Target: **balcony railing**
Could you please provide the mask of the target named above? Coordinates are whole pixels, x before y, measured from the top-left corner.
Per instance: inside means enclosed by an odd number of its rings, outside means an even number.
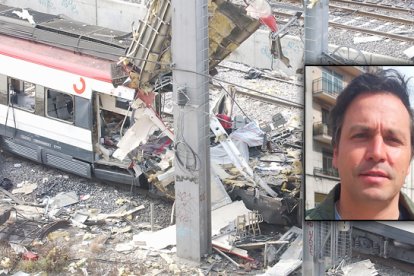
[[[322,176],[326,176],[330,177],[339,178],[339,174],[337,170],[338,169],[332,168],[326,169],[320,168],[316,168],[315,166],[314,171],[314,175]]]
[[[339,94],[342,91],[343,87],[342,83],[335,83],[325,78],[322,77],[317,79],[313,80],[312,85],[312,92],[315,93],[325,93],[331,95],[331,96],[336,98]]]

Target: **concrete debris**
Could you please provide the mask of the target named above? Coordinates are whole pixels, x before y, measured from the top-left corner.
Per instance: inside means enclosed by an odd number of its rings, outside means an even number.
[[[362,43],[366,43],[371,42],[380,41],[384,39],[384,37],[377,36],[373,36],[361,37],[357,36],[355,37],[354,38],[354,42],[355,44]]]
[[[170,226],[155,232],[143,231],[138,234],[133,236],[133,241],[137,243],[144,244],[144,248],[151,248],[157,250],[159,250],[176,244],[176,225]]]
[[[78,211],[73,215],[73,220],[79,223],[86,223],[84,222],[88,219],[89,215],[90,214],[86,214]]]
[[[19,184],[20,187],[12,190],[12,194],[17,194],[22,193],[28,195],[26,194],[30,194],[37,188],[37,184],[35,183],[30,183],[27,181],[25,181]]]
[[[113,228],[112,231],[113,234],[117,234],[130,232],[132,231],[132,227],[130,226],[125,226],[127,227],[119,228]]]
[[[407,48],[406,51],[405,49],[403,53],[409,58],[412,59],[414,59],[414,46],[409,47],[411,48]]]
[[[164,253],[160,253],[160,258],[161,256],[163,260],[164,259],[167,263],[168,264],[172,264],[174,261],[168,254]]]
[[[29,276],[31,275],[22,271],[19,271],[15,273],[11,276]]]
[[[342,270],[345,276],[365,276],[370,275],[374,276],[379,274],[375,268],[374,264],[368,259],[363,261],[362,261],[344,266],[343,268],[342,266]]]
[[[77,192],[71,191],[73,192],[63,192],[56,195],[55,197],[51,198],[50,204],[50,208],[53,209],[57,209],[71,205],[76,203],[79,202],[79,196],[75,193]]]
[[[133,243],[129,242],[125,243],[119,243],[115,246],[115,250],[118,252],[128,252],[134,249],[137,246]]]
[[[302,230],[294,226],[283,235],[280,240],[293,239],[289,247],[281,256],[278,262],[272,267],[268,269],[265,273],[259,275],[266,276],[284,276],[288,275],[301,266],[302,262],[303,241],[302,236]]]
[[[113,218],[120,218],[128,216],[133,214],[138,211],[145,209],[145,205],[141,205],[127,211],[117,212],[110,214],[98,214],[94,216],[90,216],[90,219],[93,220],[98,221]]]
[[[40,207],[37,207],[25,205],[16,205],[15,207],[14,205],[14,210],[18,213],[22,214],[25,218],[32,220],[40,220],[42,217],[44,213],[44,209]]]

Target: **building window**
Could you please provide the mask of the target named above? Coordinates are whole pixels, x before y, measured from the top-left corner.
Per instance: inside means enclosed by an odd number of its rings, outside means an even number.
[[[322,107],[321,113],[322,111],[322,123],[327,124],[329,123],[329,111],[327,109],[323,108]]]
[[[48,89],[47,92],[46,106],[47,106],[46,112],[48,117],[56,118],[68,122],[73,123],[74,121],[73,111],[74,107],[74,96],[72,95],[63,93],[52,89]]]
[[[9,95],[9,99],[12,106],[32,112],[34,112],[35,108],[35,84],[25,81],[12,78],[8,78]]]
[[[322,124],[327,126],[327,135],[332,136],[332,132],[329,121],[329,113],[330,113],[328,109],[322,108]]]
[[[325,175],[327,175],[337,177],[339,176],[338,173],[337,169],[333,167],[333,153],[329,151],[325,150],[322,152],[323,160],[323,171]]]
[[[342,91],[343,89],[343,76],[339,74],[334,71],[324,68],[322,72],[323,84],[323,90],[328,92],[331,93],[338,93]]]

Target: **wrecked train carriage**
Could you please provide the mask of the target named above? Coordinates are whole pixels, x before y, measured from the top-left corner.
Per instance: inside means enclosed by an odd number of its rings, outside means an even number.
[[[119,86],[121,79],[114,78],[114,63],[126,48],[127,37],[125,33],[110,30],[30,10],[36,25],[27,24],[26,19],[19,18],[12,7],[0,5],[0,19],[6,27],[0,29],[1,34],[0,77],[0,128],[2,148],[22,156],[84,177],[101,179],[115,182],[140,185],[139,176],[144,184],[148,183],[141,172],[164,169],[170,166],[168,159],[161,165],[161,158],[147,145],[147,152],[152,151],[149,157],[143,155],[146,149],[137,149],[155,131],[169,137],[164,140],[166,147],[172,138],[172,134],[164,125],[152,107],[154,96],[152,89],[155,77],[164,72],[161,68],[150,68],[151,63],[134,65],[131,68],[141,67],[139,72],[148,74],[147,82],[142,82],[143,78],[139,78],[140,84],[151,86],[150,90],[141,91],[143,85],[134,86],[134,75],[128,75],[132,81]],[[223,0],[209,2],[211,14],[210,23],[211,68],[230,53],[259,27],[259,21],[248,17],[243,9]],[[150,32],[154,24],[163,23],[163,34],[170,34],[170,12],[169,1],[153,1],[145,22],[140,25],[140,32],[135,32],[126,57],[133,60],[168,60],[169,44],[169,36],[160,36]],[[147,52],[139,53],[140,46],[146,48]],[[144,38],[137,45],[135,39],[140,37]],[[134,143],[130,143],[128,138],[135,138]],[[20,33],[20,38],[12,37]],[[139,46],[135,52],[134,44]],[[150,40],[146,35],[149,31]]]
[[[110,71],[111,61],[94,57],[78,55],[70,51],[3,35],[1,35],[0,53],[0,117],[1,145],[4,149],[30,159],[88,178],[92,177],[124,183],[130,183],[135,179],[128,171],[130,160],[121,161],[111,158],[111,151],[114,150],[122,127],[127,128],[129,121],[127,102],[135,98],[135,90],[125,87],[114,88],[111,82]]]

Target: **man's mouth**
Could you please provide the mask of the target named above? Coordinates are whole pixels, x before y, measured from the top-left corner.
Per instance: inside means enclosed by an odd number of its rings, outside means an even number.
[[[359,176],[372,177],[387,178],[388,180],[389,176],[386,172],[380,171],[371,170],[369,171],[365,171],[359,174],[361,175]]]

